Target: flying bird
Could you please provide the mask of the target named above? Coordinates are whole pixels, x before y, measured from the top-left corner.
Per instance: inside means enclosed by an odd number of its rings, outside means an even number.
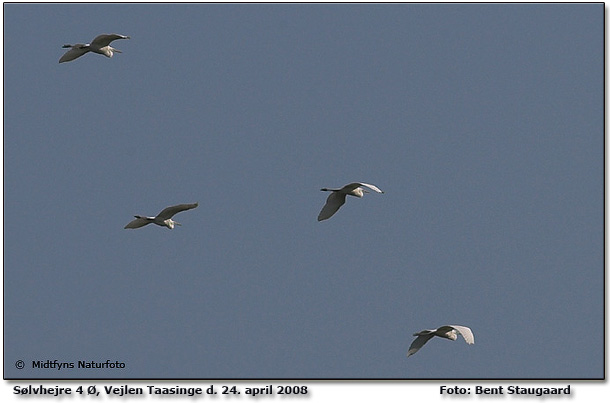
[[[352,183],[347,185],[346,185],[340,189],[336,189],[322,188],[321,191],[328,191],[332,192],[327,199],[326,203],[318,215],[318,221],[326,220],[334,215],[345,202],[347,195],[363,198],[364,193],[369,193],[363,186],[379,193],[385,193],[374,185],[363,183]]]
[[[198,203],[194,203],[192,204],[181,204],[165,208],[155,217],[150,217],[135,215],[136,219],[127,224],[123,229],[134,229],[142,227],[151,223],[173,229],[175,225],[182,225],[171,218],[177,213],[198,207]]]
[[[419,349],[425,345],[427,341],[436,336],[448,339],[454,341],[458,338],[458,334],[461,334],[467,344],[474,344],[474,336],[470,328],[458,325],[446,325],[437,329],[423,330],[412,335],[414,336],[418,336],[412,343],[409,348],[407,355],[407,357],[416,353]]]
[[[111,42],[118,39],[130,39],[130,37],[128,36],[116,34],[100,34],[91,43],[85,44],[80,43],[72,45],[64,45],[63,48],[71,48],[59,59],[59,63],[71,61],[89,52],[92,52],[104,55],[109,58],[113,56],[113,52],[122,53],[121,51],[110,46]]]

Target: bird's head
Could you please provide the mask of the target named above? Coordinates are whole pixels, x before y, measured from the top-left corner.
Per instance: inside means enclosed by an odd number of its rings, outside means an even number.
[[[112,55],[115,53],[122,53],[121,51],[108,45],[99,49],[99,53],[100,53],[110,58],[114,56]]]
[[[363,197],[365,193],[369,193],[367,190],[361,187],[357,187],[359,188],[354,189],[350,194],[357,197],[361,198]]]
[[[169,229],[173,229],[176,225],[181,226],[181,224],[177,222],[172,220],[173,219],[167,219],[164,221],[165,227],[166,225]]]

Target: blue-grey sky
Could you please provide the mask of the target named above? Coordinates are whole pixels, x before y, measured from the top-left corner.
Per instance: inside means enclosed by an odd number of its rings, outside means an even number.
[[[4,376],[12,378],[596,378],[603,377],[604,180],[603,3],[591,4],[467,4],[323,5],[164,4],[4,5]],[[386,192],[350,199],[333,218],[322,222],[315,220],[327,197],[320,187],[339,187],[356,180],[374,184]],[[476,344],[433,339],[413,357],[405,357],[414,331],[455,323],[473,328]],[[131,35],[112,44],[124,52],[109,59],[93,53],[59,65],[64,43],[89,42],[99,33]],[[173,230],[151,225],[137,230],[123,230],[134,214],[154,215],[167,205],[198,202],[200,207],[174,217],[184,225]],[[36,361],[124,361],[124,370],[31,368]]]

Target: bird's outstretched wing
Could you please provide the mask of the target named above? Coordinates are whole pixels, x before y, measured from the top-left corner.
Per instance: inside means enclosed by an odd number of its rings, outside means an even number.
[[[346,198],[346,194],[334,191],[328,196],[326,203],[323,207],[318,216],[318,221],[326,220],[334,215],[338,210],[345,202]]]
[[[467,344],[474,344],[474,336],[470,328],[464,326],[456,325],[450,325],[448,326],[454,329],[458,332],[458,333],[462,335]]]
[[[64,45],[63,48],[70,47],[70,49],[59,59],[59,63],[71,61],[89,52],[89,50],[86,44],[76,44],[74,45]]]
[[[145,217],[138,217],[134,220],[133,220],[124,227],[124,229],[134,229],[142,227],[152,222],[152,219]]]
[[[168,207],[164,209],[158,214],[156,218],[163,220],[171,218],[176,214],[180,212],[195,208],[198,206],[198,203],[194,203],[192,204],[182,204]]]
[[[107,46],[113,41],[119,39],[130,39],[130,37],[128,36],[117,34],[102,34],[95,37],[91,43],[91,46],[95,48],[99,48]]]
[[[431,334],[426,334],[420,335],[412,342],[407,353],[407,357],[410,356],[414,354],[430,340],[434,335],[435,334],[429,333]]]

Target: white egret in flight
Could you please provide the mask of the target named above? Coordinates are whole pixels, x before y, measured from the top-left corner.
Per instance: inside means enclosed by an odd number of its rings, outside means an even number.
[[[198,207],[198,203],[194,203],[192,204],[182,204],[168,207],[164,209],[155,217],[150,217],[135,215],[136,219],[127,224],[123,229],[134,229],[142,227],[148,224],[153,223],[160,226],[164,226],[170,229],[173,229],[175,225],[181,225],[181,224],[171,219],[175,214],[181,212]]]
[[[425,345],[427,341],[436,336],[448,339],[454,341],[458,338],[458,334],[461,334],[467,344],[474,344],[474,336],[470,328],[458,325],[446,325],[437,329],[423,330],[412,335],[414,336],[418,336],[412,343],[409,348],[407,355],[407,357],[416,353],[419,349]]]
[[[89,44],[84,44],[64,45],[63,48],[71,48],[59,59],[59,63],[71,61],[89,52],[92,52],[104,55],[109,58],[113,56],[113,52],[123,53],[121,51],[110,46],[111,42],[118,39],[130,39],[130,37],[128,36],[116,34],[100,34]]]
[[[363,183],[352,183],[347,185],[346,185],[340,189],[336,189],[322,188],[321,191],[328,191],[332,192],[327,199],[326,203],[318,215],[318,221],[326,220],[334,215],[345,202],[347,195],[355,196],[361,198],[364,194],[369,192],[361,187],[363,186],[379,193],[385,193],[374,185]]]

